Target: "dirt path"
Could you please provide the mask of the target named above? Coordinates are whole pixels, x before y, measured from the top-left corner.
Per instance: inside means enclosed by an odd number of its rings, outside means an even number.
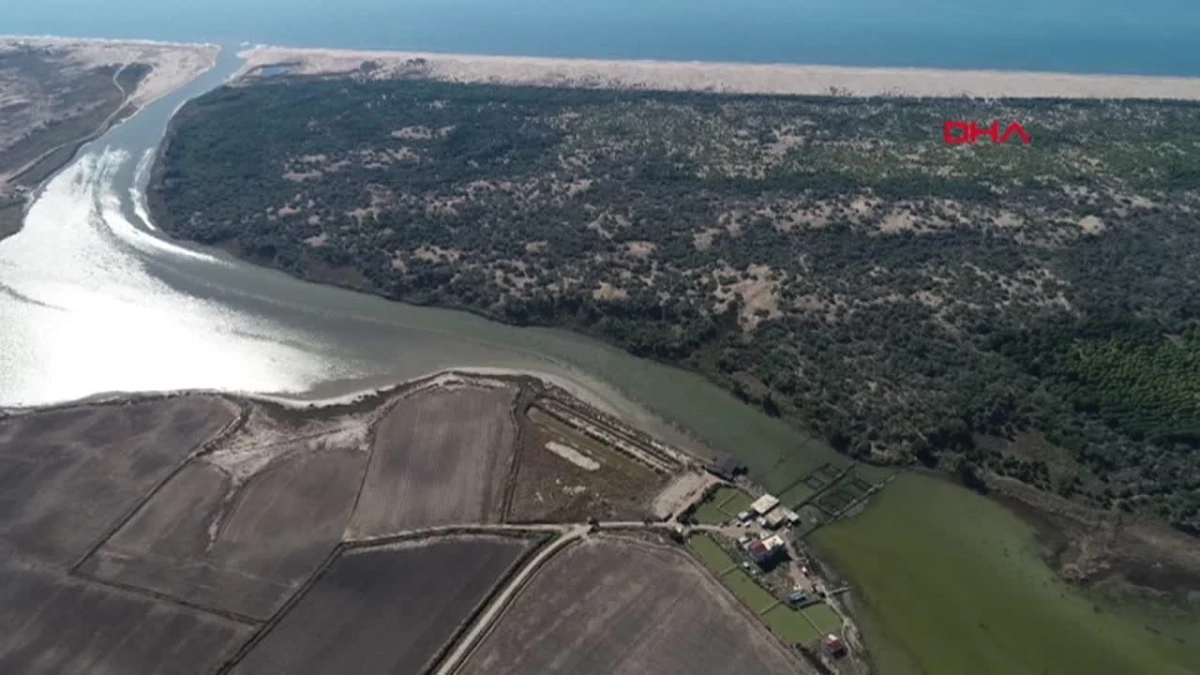
[[[100,136],[109,128],[113,121],[130,102],[131,96],[119,82],[118,78],[128,65],[123,65],[113,74],[112,81],[121,94],[121,100],[112,112],[91,132],[81,138],[69,140],[52,147],[10,174],[5,181],[9,182],[16,181],[23,175],[47,158],[66,146],[74,144],[81,146]]]
[[[494,598],[485,610],[477,619],[466,634],[459,639],[454,649],[442,662],[436,671],[436,675],[450,675],[463,663],[471,651],[491,627],[515,595],[546,560],[570,543],[586,535],[590,529],[588,525],[576,525],[563,535],[548,545],[528,562]]]
[[[674,519],[702,494],[709,486],[721,481],[707,472],[690,472],[681,475],[663,489],[656,497],[653,504],[653,512],[656,517]]]

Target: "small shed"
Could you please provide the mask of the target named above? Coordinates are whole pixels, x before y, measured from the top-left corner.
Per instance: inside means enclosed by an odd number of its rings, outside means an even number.
[[[753,502],[750,507],[752,511],[759,515],[765,515],[773,509],[779,504],[779,500],[771,495],[767,494],[762,496]]]
[[[846,649],[840,637],[834,634],[827,634],[822,641],[822,648],[828,656],[834,657],[838,657],[842,656],[846,653]]]
[[[747,466],[732,456],[726,455],[721,455],[709,463],[706,468],[709,472],[726,481],[733,481],[738,475],[743,474],[747,471]]]

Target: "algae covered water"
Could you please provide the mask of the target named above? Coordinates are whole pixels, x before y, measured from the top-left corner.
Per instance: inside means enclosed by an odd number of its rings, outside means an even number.
[[[891,483],[862,514],[817,531],[816,542],[855,589],[865,632],[877,665],[886,675],[1013,675],[1018,673],[1175,674],[1200,673],[1200,629],[1195,616],[1170,614],[1153,608],[1118,607],[1061,582],[1044,562],[1033,528],[995,502],[939,478],[907,473]]]

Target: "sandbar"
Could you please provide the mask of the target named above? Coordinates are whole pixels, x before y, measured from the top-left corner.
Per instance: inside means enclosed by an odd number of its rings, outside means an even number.
[[[811,65],[580,59],[449,54],[423,52],[304,49],[258,46],[238,54],[247,61],[238,77],[250,77],[261,67],[290,64],[290,73],[305,75],[348,75],[368,79],[420,76],[438,80],[471,83],[483,82],[525,85],[722,92],[726,93],[914,97],[1148,99],[1200,100],[1200,78],[1003,71],[821,66]]]

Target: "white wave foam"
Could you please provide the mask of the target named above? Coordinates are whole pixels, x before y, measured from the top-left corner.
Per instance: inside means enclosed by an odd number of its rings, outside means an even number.
[[[97,190],[96,201],[99,211],[98,215],[104,226],[121,240],[148,254],[163,254],[197,260],[220,266],[230,266],[229,262],[210,254],[198,251],[176,244],[136,227],[122,210],[120,197],[113,188],[112,174],[131,158],[126,150],[107,148],[99,157],[95,180]],[[139,182],[135,177],[135,187],[131,191],[136,215],[149,225],[150,221],[143,194],[133,194],[141,191],[136,186]],[[145,154],[138,164],[137,172],[145,170],[142,165],[147,161]]]

